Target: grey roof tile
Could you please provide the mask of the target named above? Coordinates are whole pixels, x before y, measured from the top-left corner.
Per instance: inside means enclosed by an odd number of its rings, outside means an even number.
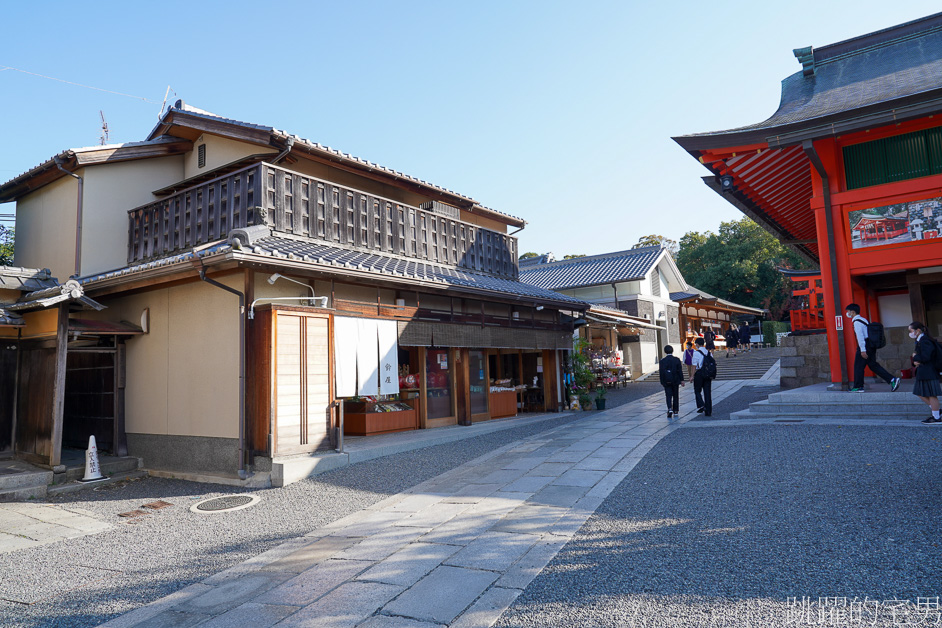
[[[942,13],[926,18],[813,50],[816,71],[808,77],[799,71],[783,80],[779,109],[764,122],[721,131],[691,134],[674,138],[686,148],[694,148],[698,138],[763,130],[770,134],[776,129],[811,122],[820,123],[833,116],[850,116],[855,111],[942,89]]]
[[[599,255],[575,258],[520,268],[520,281],[553,290],[641,279],[650,271],[664,249],[658,245]]]

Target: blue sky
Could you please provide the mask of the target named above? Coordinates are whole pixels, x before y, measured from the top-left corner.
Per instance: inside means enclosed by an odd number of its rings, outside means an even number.
[[[4,182],[65,149],[99,143],[101,109],[109,124],[111,142],[139,141],[154,127],[168,84],[171,97],[227,117],[273,126],[465,194],[490,207],[524,218],[530,224],[519,234],[521,251],[592,254],[629,248],[640,237],[654,232],[677,240],[687,231],[715,230],[721,222],[741,215],[700,182],[707,171],[669,139],[673,135],[730,128],[764,120],[777,109],[781,79],[799,70],[792,48],[821,46],[931,14],[940,6],[932,2],[836,1],[813,6],[749,2],[473,2],[379,1],[311,2],[103,2],[42,4],[8,3],[4,8],[5,33],[0,44],[0,68],[10,67],[139,97],[135,98],[88,89],[9,70],[0,70],[0,175]],[[12,213],[14,204],[5,204],[0,214]]]

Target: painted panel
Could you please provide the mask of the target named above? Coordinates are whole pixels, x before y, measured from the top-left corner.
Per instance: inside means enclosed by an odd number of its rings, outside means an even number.
[[[942,198],[931,198],[878,207],[851,211],[847,213],[852,249],[861,249],[870,247],[936,239],[942,236]]]

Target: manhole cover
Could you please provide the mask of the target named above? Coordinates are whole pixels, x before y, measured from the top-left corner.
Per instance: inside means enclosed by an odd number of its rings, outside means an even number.
[[[227,512],[246,508],[254,504],[260,500],[259,496],[252,495],[231,495],[204,500],[193,505],[190,509],[193,512],[206,513]]]

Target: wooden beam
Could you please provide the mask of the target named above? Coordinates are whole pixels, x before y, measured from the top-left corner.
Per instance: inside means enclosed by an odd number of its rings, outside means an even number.
[[[59,305],[57,327],[55,367],[55,375],[52,393],[53,398],[51,422],[52,426],[50,449],[50,466],[55,467],[61,465],[61,456],[64,410],[67,359],[69,305],[67,302]]]

